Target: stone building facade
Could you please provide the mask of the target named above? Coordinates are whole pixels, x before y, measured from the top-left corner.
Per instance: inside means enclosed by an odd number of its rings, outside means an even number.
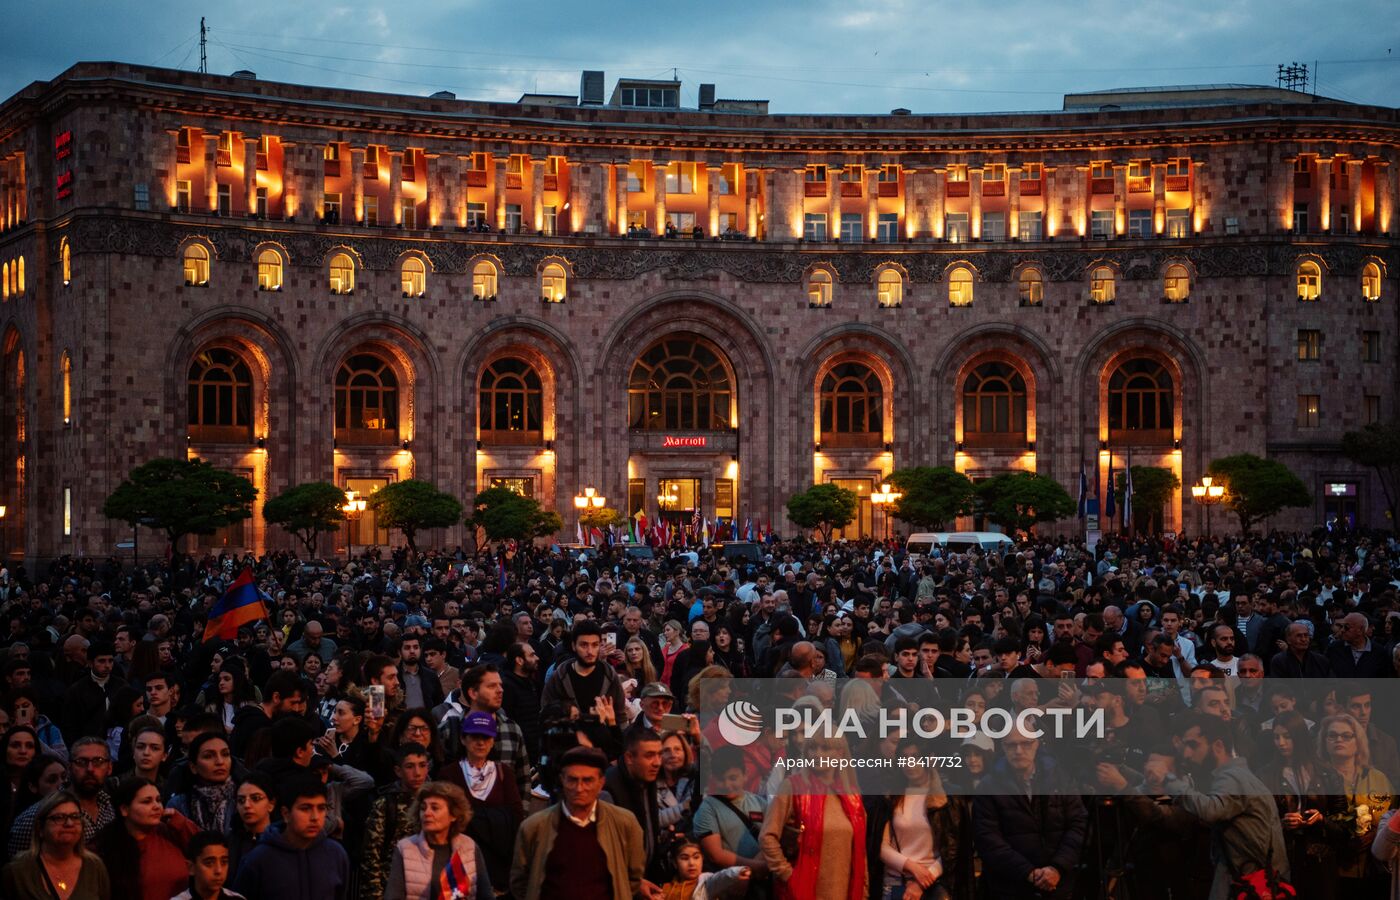
[[[248,475],[261,492],[253,520],[204,543],[262,550],[290,544],[260,519],[262,499],[300,481],[327,480],[364,493],[402,477],[426,478],[465,499],[494,482],[528,492],[573,521],[574,495],[589,486],[625,512],[665,518],[739,518],[785,531],[784,500],[808,484],[835,480],[862,493],[862,514],[850,534],[883,532],[886,522],[867,497],[895,467],[951,464],[975,478],[1019,468],[1051,475],[1074,494],[1082,467],[1102,495],[1110,463],[1170,467],[1187,487],[1158,513],[1155,528],[1196,533],[1206,524],[1189,491],[1211,458],[1244,451],[1281,459],[1308,482],[1316,503],[1270,524],[1307,528],[1335,515],[1384,525],[1386,508],[1375,478],[1339,455],[1343,432],[1397,414],[1396,159],[1400,138],[1394,112],[1275,90],[1188,89],[1138,104],[1130,93],[1042,114],[770,116],[764,104],[723,101],[697,110],[632,108],[562,97],[511,104],[383,95],[113,64],[82,64],[0,105],[0,348],[3,352],[0,483],[5,551],[34,558],[107,552],[131,534],[99,513],[104,499],[133,466],[157,456],[193,454]],[[357,544],[390,539],[366,518],[343,534]]]

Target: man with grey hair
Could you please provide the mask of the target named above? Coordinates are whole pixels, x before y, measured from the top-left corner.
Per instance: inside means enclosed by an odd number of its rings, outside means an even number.
[[[1351,612],[1342,618],[1340,634],[1327,649],[1326,656],[1336,678],[1369,678],[1392,677],[1396,674],[1388,655],[1381,647],[1375,645],[1369,636],[1370,620],[1361,612]]]
[[[1332,675],[1331,666],[1327,658],[1311,649],[1312,634],[1307,622],[1295,621],[1285,629],[1284,638],[1286,649],[1273,655],[1269,663],[1268,672],[1271,677],[1294,678],[1326,678]]]

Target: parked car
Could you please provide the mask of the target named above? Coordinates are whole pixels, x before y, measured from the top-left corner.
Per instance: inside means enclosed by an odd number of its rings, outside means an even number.
[[[906,544],[906,550],[912,554],[927,556],[936,548],[949,553],[964,553],[974,548],[987,552],[1003,553],[1014,549],[1015,543],[1008,535],[998,532],[936,532],[911,534]]]

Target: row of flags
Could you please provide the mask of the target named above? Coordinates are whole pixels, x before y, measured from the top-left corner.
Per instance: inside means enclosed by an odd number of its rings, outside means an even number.
[[[741,541],[771,543],[777,539],[769,523],[760,523],[751,518],[740,521],[737,517],[709,519],[696,510],[689,522],[652,521],[640,510],[624,525],[613,525],[605,529],[596,526],[587,528],[580,522],[576,528],[576,540],[579,544],[593,546],[611,546],[622,543],[643,544],[655,547],[690,546],[707,546],[712,543],[724,541]]]
[[[1131,527],[1133,490],[1131,458],[1130,455],[1124,468],[1125,477],[1122,498],[1122,520],[1126,529]],[[1109,462],[1106,494],[1103,513],[1111,522],[1117,513],[1116,492],[1116,481],[1112,454],[1109,455]],[[1081,461],[1077,510],[1077,515],[1081,520],[1087,518],[1088,510],[1089,486],[1085,468]]]

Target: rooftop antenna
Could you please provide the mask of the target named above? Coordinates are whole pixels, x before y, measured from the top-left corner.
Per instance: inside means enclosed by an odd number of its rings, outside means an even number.
[[[1308,87],[1308,65],[1295,63],[1285,65],[1279,64],[1277,77],[1279,87],[1295,91],[1306,91]]]
[[[200,47],[200,63],[199,72],[203,74],[207,74],[207,47],[205,18],[201,16],[200,23],[200,37],[199,41]]]

